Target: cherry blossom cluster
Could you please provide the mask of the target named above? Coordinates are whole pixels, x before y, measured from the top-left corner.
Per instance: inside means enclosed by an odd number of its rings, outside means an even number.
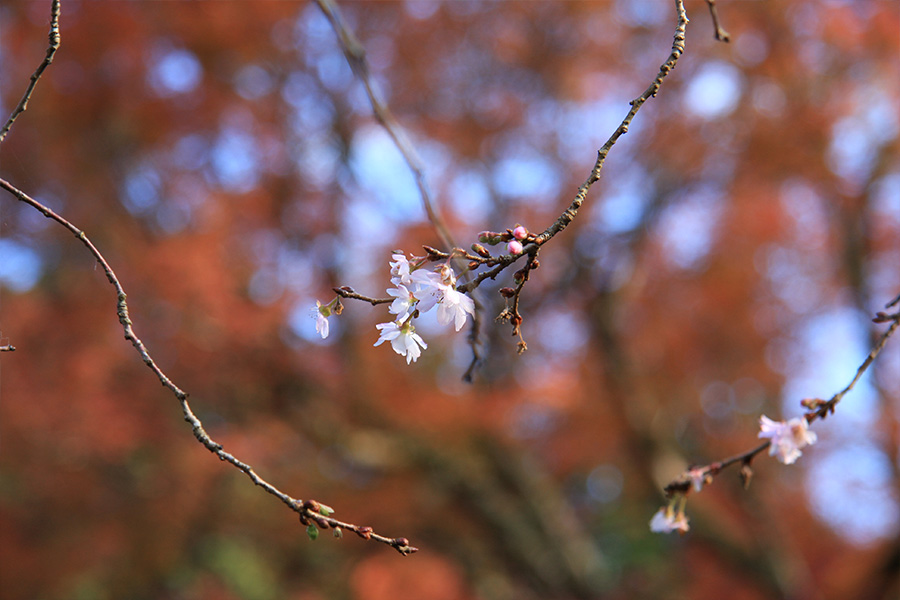
[[[445,264],[435,271],[422,268],[424,260],[410,263],[404,253],[394,253],[390,262],[392,287],[387,290],[388,295],[394,298],[388,311],[396,316],[395,321],[377,324],[380,335],[374,346],[389,341],[395,352],[406,357],[408,363],[416,361],[428,344],[416,333],[413,319],[437,306],[437,320],[442,325],[452,324],[458,332],[466,322],[467,315],[474,315],[474,301],[456,289],[456,278],[450,266]]]
[[[456,277],[448,264],[444,264],[435,270],[424,268],[429,258],[415,259],[412,263],[402,252],[395,252],[390,263],[392,288],[387,289],[387,294],[393,299],[388,310],[395,316],[394,320],[376,325],[381,335],[374,345],[377,346],[387,341],[395,352],[406,357],[408,364],[416,361],[427,345],[417,332],[412,320],[435,308],[438,322],[442,325],[452,324],[457,332],[463,327],[469,315],[474,315],[475,310],[474,301],[468,296],[457,290]],[[329,332],[328,318],[342,311],[341,298],[337,297],[327,305],[317,301],[311,315],[316,319],[316,330],[324,340]]]

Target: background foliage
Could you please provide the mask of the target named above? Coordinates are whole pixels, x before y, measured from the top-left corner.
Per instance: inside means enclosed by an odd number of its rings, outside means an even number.
[[[688,502],[692,531],[685,537],[651,535],[647,523],[661,501],[660,488],[691,462],[709,462],[754,446],[759,414],[797,416],[801,397],[828,397],[849,381],[877,331],[867,320],[900,289],[900,162],[898,158],[900,13],[897,2],[720,2],[731,45],[714,42],[705,2],[688,2],[687,54],[612,152],[580,218],[547,246],[522,298],[528,352],[519,358],[508,329],[489,322],[504,306],[495,285],[485,291],[490,352],[473,386],[459,381],[470,359],[464,336],[422,326],[429,348],[412,368],[385,347],[372,349],[385,308],[349,302],[325,342],[317,338],[308,308],[340,284],[380,297],[387,286],[389,250],[437,244],[409,172],[379,125],[318,7],[301,3],[63,3],[62,49],[0,151],[1,174],[88,232],[123,280],[137,331],[165,371],[188,392],[212,436],[286,492],[327,502],[339,517],[408,538],[423,550],[410,558],[356,538],[308,540],[296,516],[197,445],[177,408],[123,340],[106,278],[76,241],[27,206],[0,199],[1,341],[18,349],[2,356],[0,411],[0,571],[3,598],[484,598],[889,598],[900,591],[900,353],[895,339],[834,417],[814,426],[821,440],[792,468],[761,457],[749,492],[727,474]],[[604,142],[668,54],[675,21],[670,2],[344,2],[343,14],[367,50],[375,81],[422,157],[431,188],[458,241],[521,223],[539,232],[568,204]],[[8,115],[46,49],[48,2],[11,2],[0,7],[0,100]]]

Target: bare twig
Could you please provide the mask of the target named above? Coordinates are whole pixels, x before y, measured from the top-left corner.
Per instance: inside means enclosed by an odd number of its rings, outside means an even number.
[[[448,249],[456,246],[448,227],[432,201],[427,185],[423,169],[419,158],[408,138],[386,104],[377,96],[372,81],[368,63],[365,57],[365,50],[357,38],[346,26],[338,8],[332,0],[316,0],[318,5],[332,26],[337,36],[341,48],[352,70],[363,84],[377,121],[382,125],[401,154],[405,162],[413,174],[424,208],[442,243]]]
[[[492,279],[516,261],[525,256],[532,256],[537,247],[541,246],[565,229],[576,217],[585,200],[590,187],[599,180],[601,171],[609,152],[621,136],[627,133],[630,124],[640,109],[647,100],[656,96],[665,78],[675,67],[678,60],[685,50],[685,33],[688,20],[682,0],[675,0],[677,23],[670,55],[660,68],[656,76],[645,91],[629,103],[631,108],[611,136],[599,150],[597,159],[586,181],[578,188],[575,197],[565,211],[547,229],[524,244],[524,253],[517,255],[505,255],[500,257],[499,264],[490,270],[481,273],[470,282],[458,288],[462,291],[474,290],[486,279]]]
[[[730,42],[730,34],[722,28],[720,22],[717,11],[716,0],[706,0],[708,5],[714,28],[714,33],[715,39],[726,43]]]
[[[349,286],[333,287],[333,291],[339,296],[346,299],[353,299],[367,302],[374,306],[393,302],[394,298],[374,298],[363,295],[356,292]]]
[[[100,265],[117,295],[117,314],[125,336],[139,354],[142,360],[153,372],[164,386],[172,392],[179,401],[185,419],[191,426],[194,436],[200,443],[221,460],[230,464],[247,475],[253,483],[280,500],[299,515],[304,525],[313,522],[322,527],[331,527],[354,531],[362,537],[390,545],[405,555],[418,551],[404,538],[391,538],[375,534],[370,527],[363,527],[340,521],[318,512],[320,506],[316,501],[294,499],[260,477],[251,466],[224,450],[222,444],[215,441],[207,434],[200,419],[194,414],[188,402],[188,394],[175,385],[155,362],[144,344],[136,334],[133,329],[124,289],[107,261],[85,233],[64,218],[1,178],[0,186],[22,202],[29,205],[67,229],[86,247]]]
[[[829,401],[819,402],[814,406],[815,410],[805,415],[807,421],[811,423],[817,419],[823,419],[829,414],[833,414],[836,406],[840,401],[856,384],[884,347],[887,340],[900,325],[900,313],[889,316],[892,323],[885,333],[880,337],[878,341],[864,361],[860,366],[851,382],[843,389],[828,400]],[[877,322],[885,322],[877,316],[874,320]]]
[[[26,110],[29,101],[38,81],[47,67],[51,64],[55,54],[59,47],[61,38],[59,27],[60,5],[60,0],[53,0],[51,8],[51,15],[49,37],[49,45],[45,57],[34,73],[31,75],[30,82],[23,96],[15,108],[0,132],[0,143],[4,140],[16,119],[19,115]]]
[[[506,255],[501,257],[498,265],[492,269],[480,274],[470,282],[458,288],[462,291],[474,290],[487,278],[493,279],[510,265],[533,251],[535,246],[541,246],[565,229],[575,218],[584,201],[591,186],[599,180],[601,171],[609,152],[621,136],[627,132],[632,121],[645,102],[657,94],[665,78],[675,67],[680,57],[685,52],[685,33],[688,20],[682,0],[675,0],[677,23],[670,55],[660,67],[658,73],[649,86],[641,95],[629,102],[631,108],[613,133],[606,142],[598,151],[598,157],[586,181],[579,187],[573,200],[564,212],[547,229],[524,244],[524,253],[517,255]]]
[[[721,461],[717,461],[706,465],[692,467],[670,482],[663,488],[668,498],[677,493],[685,494],[689,492],[693,483],[698,480],[708,483],[724,469],[732,465],[740,463],[742,467],[741,475],[746,485],[752,472],[750,468],[750,463],[756,455],[769,448],[771,442],[767,441],[750,450]],[[900,326],[900,313],[890,316],[891,325],[881,336],[869,354],[857,370],[856,374],[847,386],[835,394],[828,400],[804,400],[803,405],[814,410],[805,414],[806,422],[811,423],[818,419],[823,419],[829,414],[833,413],[837,404],[856,384],[883,349],[888,339]],[[875,322],[885,322],[876,317]]]
[[[685,33],[688,20],[685,10],[683,0],[675,0],[678,21],[675,32],[671,53],[665,62],[661,65],[658,73],[647,89],[639,96],[630,102],[631,108],[620,124],[604,145],[600,148],[596,162],[587,179],[578,189],[574,198],[567,209],[561,214],[559,218],[535,239],[534,244],[542,245],[563,230],[573,221],[582,205],[591,186],[599,180],[601,171],[609,151],[621,136],[627,133],[630,124],[641,107],[649,99],[656,96],[665,78],[675,67],[678,60],[685,50]]]
[[[503,310],[496,320],[503,322],[509,322],[512,326],[512,335],[518,336],[519,340],[517,347],[518,353],[521,354],[527,350],[527,345],[521,332],[521,326],[524,320],[519,311],[519,304],[521,292],[529,278],[530,272],[538,267],[537,252],[536,248],[532,247],[533,251],[528,254],[528,259],[525,266],[514,274],[515,288],[501,288],[500,292],[502,296],[513,301]]]

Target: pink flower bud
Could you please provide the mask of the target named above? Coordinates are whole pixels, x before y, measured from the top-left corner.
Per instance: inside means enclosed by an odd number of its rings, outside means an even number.
[[[523,247],[521,243],[517,240],[513,240],[508,243],[507,249],[510,254],[515,255],[520,255],[523,251]]]
[[[516,240],[521,240],[525,239],[528,235],[527,229],[524,226],[518,225],[513,231],[513,235]]]

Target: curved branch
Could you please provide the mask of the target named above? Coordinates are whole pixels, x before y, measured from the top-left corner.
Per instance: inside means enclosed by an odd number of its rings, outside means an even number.
[[[193,412],[188,402],[188,394],[179,388],[161,369],[152,358],[144,344],[134,331],[127,304],[125,291],[108,262],[84,232],[55,212],[1,178],[0,186],[22,202],[29,205],[67,229],[86,247],[100,265],[117,294],[117,314],[125,336],[141,357],[142,361],[150,368],[164,386],[173,393],[180,403],[184,418],[191,426],[194,436],[203,446],[221,460],[230,464],[247,475],[253,483],[280,500],[299,515],[301,522],[307,525],[314,523],[320,526],[353,531],[365,539],[370,539],[389,545],[405,555],[416,552],[417,548],[410,546],[407,538],[391,538],[374,533],[371,527],[363,527],[330,518],[330,508],[324,515],[320,504],[312,500],[294,499],[259,476],[251,466],[225,451],[222,445],[211,438],[205,430],[201,421]]]

